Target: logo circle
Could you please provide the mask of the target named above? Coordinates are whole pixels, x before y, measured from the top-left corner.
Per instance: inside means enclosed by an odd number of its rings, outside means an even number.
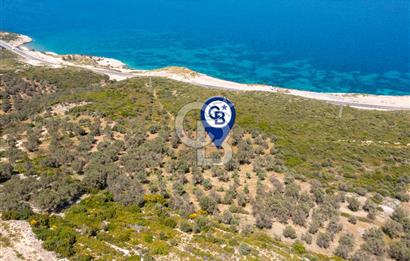
[[[232,116],[232,111],[230,105],[226,102],[222,100],[215,100],[207,104],[207,105],[204,110],[204,114],[205,120],[209,126],[216,128],[223,128],[227,126],[231,120]]]

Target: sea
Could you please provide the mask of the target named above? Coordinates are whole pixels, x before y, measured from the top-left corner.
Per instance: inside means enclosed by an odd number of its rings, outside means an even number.
[[[56,0],[0,0],[0,30],[27,34],[35,40],[29,45],[36,49],[64,54],[85,54],[114,58],[122,61],[132,68],[141,69],[151,69],[169,66],[181,66],[216,77],[243,83],[259,83],[295,89],[322,92],[339,92],[396,95],[410,95],[410,0]]]

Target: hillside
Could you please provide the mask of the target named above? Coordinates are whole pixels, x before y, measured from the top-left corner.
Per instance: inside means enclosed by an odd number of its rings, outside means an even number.
[[[378,258],[408,260],[410,248],[409,188],[410,178],[410,112],[364,111],[277,93],[238,92],[204,88],[161,78],[137,78],[121,81],[110,81],[108,77],[75,68],[59,68],[33,67],[17,62],[13,55],[3,50],[0,68],[0,159],[0,211],[3,220],[26,220],[45,249],[72,260],[151,260],[207,260],[301,260],[305,258],[312,260],[374,260]],[[233,145],[233,159],[224,166],[203,167],[197,164],[194,150],[180,142],[175,133],[175,117],[183,105],[217,95],[227,96],[237,108],[237,123],[228,142]],[[195,137],[194,121],[200,116],[189,114],[185,129]],[[207,153],[218,159],[221,153],[208,147]],[[10,244],[3,243],[0,248],[11,248]],[[0,242],[8,242],[5,235]]]

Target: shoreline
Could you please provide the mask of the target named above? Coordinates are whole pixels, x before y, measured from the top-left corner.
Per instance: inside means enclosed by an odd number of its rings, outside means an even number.
[[[95,72],[107,75],[113,80],[122,80],[135,77],[161,77],[192,84],[206,88],[214,88],[238,91],[256,91],[280,93],[311,99],[319,100],[338,105],[351,107],[359,109],[391,111],[404,110],[410,110],[410,95],[401,95],[401,96],[352,93],[326,93],[298,90],[259,84],[244,84],[212,77],[183,67],[169,67],[153,70],[139,70],[127,68],[127,65],[118,60],[110,58],[73,54],[61,55],[51,52],[43,52],[28,48],[25,44],[29,43],[33,40],[28,36],[17,34],[17,38],[10,41],[6,41],[0,40],[0,46],[13,52],[20,56],[24,62],[36,66],[46,66],[55,67],[72,66],[91,70]],[[9,35],[5,32],[2,32],[0,36]]]

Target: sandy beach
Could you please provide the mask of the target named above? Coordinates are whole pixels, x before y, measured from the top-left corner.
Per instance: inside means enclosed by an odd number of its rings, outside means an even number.
[[[89,69],[95,72],[105,74],[114,80],[123,80],[129,78],[141,76],[156,77],[162,77],[196,85],[208,88],[219,88],[237,91],[258,91],[280,93],[324,101],[335,104],[353,107],[358,109],[379,110],[410,110],[410,95],[402,96],[393,96],[362,94],[344,93],[323,93],[297,90],[278,87],[267,85],[244,84],[220,79],[179,67],[171,67],[155,70],[136,70],[130,69],[122,62],[111,58],[77,55],[60,55],[49,52],[42,52],[28,48],[24,44],[31,42],[31,38],[20,34],[17,39],[7,42],[0,40],[0,46],[9,50],[20,56],[22,61],[29,64],[37,66],[49,66],[54,67],[71,66]]]

